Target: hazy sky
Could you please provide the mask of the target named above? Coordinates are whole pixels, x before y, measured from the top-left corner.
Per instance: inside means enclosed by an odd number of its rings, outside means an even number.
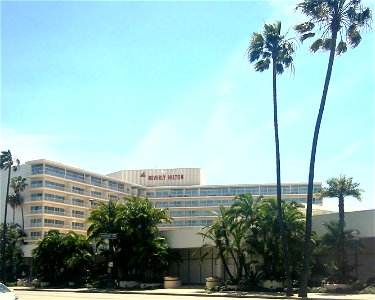
[[[1,150],[9,150],[22,161],[45,158],[103,174],[123,169],[202,167],[206,184],[275,183],[275,172],[272,91],[272,72],[257,73],[247,61],[246,51],[251,33],[260,31],[265,23],[282,20],[282,32],[291,38],[295,35],[291,25],[306,19],[293,11],[297,1],[284,1],[177,2],[71,1],[32,2],[1,1]],[[353,177],[365,191],[363,202],[347,199],[347,209],[374,209],[374,33],[367,31],[358,47],[336,58],[319,139],[316,161],[315,180],[322,182],[342,174]],[[278,77],[278,97],[282,182],[307,182],[313,131],[321,95],[329,53],[311,54],[308,50],[309,41],[296,47],[295,74],[288,72]],[[325,203],[336,205],[336,200]],[[366,5],[374,6],[371,0]]]

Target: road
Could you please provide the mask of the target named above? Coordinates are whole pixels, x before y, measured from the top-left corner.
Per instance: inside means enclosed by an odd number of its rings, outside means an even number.
[[[192,292],[188,290],[176,290],[175,293],[156,292],[156,293],[151,292],[139,293],[134,292],[130,293],[121,291],[103,292],[94,292],[86,290],[79,290],[75,291],[67,290],[44,290],[22,289],[15,289],[16,294],[19,296],[20,300],[43,300],[47,299],[52,300],[85,300],[89,299],[114,300],[120,299],[125,300],[139,300],[143,299],[152,300],[193,300],[204,299],[206,300],[213,297],[216,300],[224,300],[240,298],[255,300],[261,300],[272,299],[270,300],[291,299],[295,300],[298,299],[296,294],[294,297],[288,298],[279,294],[267,295],[263,294],[222,295],[216,294],[209,295],[200,291],[196,290]],[[309,300],[371,300],[375,299],[374,295],[366,294],[359,295],[329,294],[309,294]]]

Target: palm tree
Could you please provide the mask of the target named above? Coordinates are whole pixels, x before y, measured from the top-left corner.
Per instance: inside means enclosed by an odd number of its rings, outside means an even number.
[[[346,52],[348,46],[355,48],[360,44],[362,38],[360,32],[361,27],[368,27],[371,19],[371,12],[369,8],[363,8],[361,4],[361,0],[305,0],[297,5],[296,9],[299,10],[310,19],[306,22],[302,23],[295,26],[296,31],[300,33],[302,41],[308,38],[315,36],[315,25],[317,25],[318,31],[322,32],[321,36],[310,46],[310,51],[315,52],[320,49],[324,51],[329,51],[329,58],[328,63],[320,106],[315,126],[311,152],[308,183],[308,190],[306,210],[306,229],[303,271],[301,277],[301,286],[299,296],[306,297],[307,293],[307,289],[309,265],[309,259],[311,251],[311,227],[313,192],[313,186],[315,162],[316,151],[320,127],[322,119],[332,71],[335,55],[339,55]]]
[[[335,283],[347,283],[348,278],[347,273],[349,269],[347,263],[346,257],[342,255],[343,251],[342,252],[343,248],[347,249],[351,249],[355,251],[363,251],[363,246],[359,239],[353,234],[354,231],[359,233],[359,230],[341,230],[340,222],[336,221],[330,221],[332,222],[322,224],[326,227],[327,231],[321,238],[321,245],[320,250],[325,250],[332,254],[333,258],[329,265],[331,275],[335,281]]]
[[[359,183],[353,182],[353,178],[347,178],[343,174],[338,178],[331,178],[327,180],[328,188],[322,188],[318,195],[321,197],[338,198],[339,215],[338,230],[337,240],[339,245],[338,250],[338,266],[341,273],[341,277],[344,278],[345,276],[344,272],[345,272],[344,266],[345,264],[346,256],[344,244],[345,236],[344,232],[345,228],[345,224],[344,201],[345,197],[350,196],[356,198],[357,200],[361,200],[361,196],[362,190],[358,188]]]
[[[26,182],[27,179],[21,176],[16,176],[18,177],[13,177],[11,180],[11,186],[15,193],[17,197],[15,204],[15,206],[13,212],[13,224],[14,222],[14,217],[15,209],[19,206],[21,207],[22,219],[22,232],[24,229],[24,220],[23,203],[23,199],[21,195],[21,192],[25,190],[26,186],[28,185]]]
[[[8,197],[8,202],[9,206],[13,209],[13,225],[15,222],[15,210],[18,205],[19,201],[19,197],[15,194],[10,194]]]
[[[279,21],[273,24],[265,24],[264,27],[263,34],[259,33],[253,33],[247,53],[249,62],[251,63],[256,62],[254,66],[256,71],[262,72],[268,69],[272,60],[273,88],[274,127],[276,155],[277,198],[278,208],[278,221],[280,226],[282,247],[285,261],[287,284],[287,294],[292,296],[292,285],[290,275],[289,255],[288,255],[286,238],[284,233],[281,203],[281,186],[280,163],[279,138],[278,127],[277,102],[277,83],[276,76],[283,73],[285,68],[291,67],[293,71],[293,60],[292,56],[294,53],[293,44],[291,41],[285,40],[285,36],[281,34],[281,22]]]
[[[4,227],[2,237],[2,246],[1,250],[2,258],[2,278],[4,282],[5,280],[5,242],[7,227],[7,210],[9,194],[10,180],[11,170],[16,171],[18,166],[21,162],[17,159],[13,160],[12,154],[11,154],[10,150],[6,151],[1,151],[0,158],[0,170],[8,170],[8,176],[6,192],[5,206],[4,219],[3,225]]]

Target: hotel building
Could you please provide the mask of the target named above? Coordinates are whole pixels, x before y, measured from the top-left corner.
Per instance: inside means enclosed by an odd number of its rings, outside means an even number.
[[[27,237],[27,242],[33,243],[51,229],[58,229],[64,232],[72,230],[84,235],[86,234],[87,226],[86,220],[92,207],[99,201],[122,200],[125,196],[134,195],[142,197],[149,197],[156,207],[167,209],[173,220],[172,224],[163,224],[161,229],[168,230],[205,226],[213,222],[216,218],[213,211],[218,211],[219,206],[230,206],[234,196],[243,193],[250,193],[254,196],[276,197],[276,184],[210,185],[203,185],[201,168],[193,168],[159,169],[137,170],[122,170],[106,175],[102,175],[48,160],[42,159],[27,162],[20,166],[18,173],[12,173],[11,177],[20,175],[27,178],[28,187],[23,191],[25,230]],[[286,202],[295,201],[301,203],[306,202],[307,184],[302,183],[296,184],[282,184],[282,197]],[[2,186],[6,186],[6,172],[2,172]],[[2,208],[4,205],[5,189],[1,188]],[[21,225],[21,216],[18,209],[16,221]],[[321,188],[321,184],[317,182],[314,186],[314,192]],[[322,199],[313,199],[317,206],[322,204]],[[11,210],[7,220],[11,220]]]
[[[63,232],[73,230],[85,236],[88,225],[86,221],[92,207],[100,201],[121,200],[126,196],[134,195],[142,197],[149,197],[156,207],[167,209],[173,220],[172,224],[163,224],[160,228],[162,234],[171,248],[180,254],[183,262],[171,268],[172,273],[179,276],[184,284],[203,284],[208,276],[225,276],[222,263],[216,256],[207,257],[202,264],[200,260],[204,243],[201,236],[197,234],[202,227],[213,222],[216,218],[213,212],[218,210],[220,205],[225,206],[231,205],[234,196],[241,193],[250,193],[255,197],[261,196],[276,198],[276,184],[248,184],[204,185],[201,169],[193,168],[132,170],[123,170],[104,175],[43,159],[25,162],[16,173],[12,172],[11,177],[20,176],[27,178],[27,188],[22,194],[24,201],[23,208],[24,212],[26,239],[27,244],[23,245],[23,252],[26,259],[31,257],[31,251],[35,246],[36,241],[51,229],[57,229]],[[373,259],[374,251],[374,210],[360,212],[346,213],[347,228],[359,229],[361,241],[365,244],[366,250],[360,256],[350,257],[353,262],[358,262],[358,272],[363,280],[369,278],[375,271],[375,265],[367,263]],[[282,183],[282,197],[286,202],[295,201],[302,204],[306,203],[307,183]],[[320,235],[325,232],[322,223],[337,218],[337,215],[324,210],[321,199],[314,199],[313,210],[313,229]],[[7,172],[1,172],[0,217],[3,221],[7,178]],[[17,208],[15,223],[22,224],[21,211]],[[321,183],[314,183],[314,193],[321,188]],[[8,207],[8,222],[12,220],[12,210]]]

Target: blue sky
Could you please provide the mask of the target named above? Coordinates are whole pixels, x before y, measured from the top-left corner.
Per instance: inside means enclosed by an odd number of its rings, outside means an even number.
[[[31,1],[1,1],[1,150],[9,149],[23,162],[41,158],[53,160],[103,174],[123,169],[202,167],[206,184],[274,183],[275,179],[272,91],[272,72],[257,73],[248,62],[245,55],[251,33],[260,31],[265,23],[282,20],[282,32],[293,38],[292,25],[305,18],[293,10],[297,1],[274,1],[147,2]],[[365,30],[360,46],[336,58],[317,150],[315,180],[322,182],[342,174],[353,177],[365,191],[362,203],[348,199],[345,206],[349,209],[374,209],[374,33]],[[311,142],[328,59],[328,53],[309,53],[307,44],[298,45],[294,60],[295,74],[288,72],[278,77],[278,94],[282,182],[307,182]],[[367,0],[367,4],[374,10],[373,2]],[[325,203],[337,206],[335,200]]]

